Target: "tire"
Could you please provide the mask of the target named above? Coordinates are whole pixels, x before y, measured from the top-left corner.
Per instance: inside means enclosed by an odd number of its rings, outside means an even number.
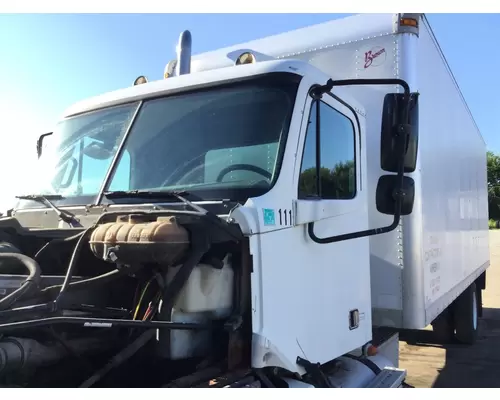
[[[479,287],[478,289],[476,284],[477,293],[477,297],[478,313],[478,317],[481,318],[483,317],[483,312],[482,295],[482,291]]]
[[[452,314],[450,310],[446,308],[442,313],[436,320],[432,322],[433,331],[435,339],[438,343],[447,344],[453,343],[454,339],[455,328]]]
[[[478,329],[479,309],[478,302],[479,298],[475,283],[472,283],[455,301],[453,308],[455,331],[455,337],[457,341],[463,344],[471,345],[475,343],[478,335]]]

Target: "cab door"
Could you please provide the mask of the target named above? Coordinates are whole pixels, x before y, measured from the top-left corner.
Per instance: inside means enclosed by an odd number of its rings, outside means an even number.
[[[323,238],[366,230],[369,226],[366,186],[363,179],[366,175],[364,143],[364,118],[361,111],[356,112],[352,101],[325,94],[321,100],[309,99],[301,129],[297,161],[295,167],[294,184],[297,189],[297,197],[295,203],[295,231],[297,249],[301,249],[301,260],[309,273],[302,275],[302,284],[311,290],[301,312],[310,327],[315,326],[314,331],[302,331],[298,339],[308,358],[324,362],[327,354],[338,356],[364,344],[371,339],[370,255],[368,237],[323,244],[315,242],[309,233],[311,222],[315,237]],[[320,130],[315,129],[319,122]]]
[[[259,368],[278,365],[293,371],[303,372],[296,364],[297,356],[316,363],[326,363],[361,346],[372,339],[369,246],[368,237],[321,245],[311,238],[308,231],[310,224],[314,223],[314,234],[321,238],[368,229],[367,198],[363,178],[365,174],[364,142],[363,138],[364,118],[353,109],[351,101],[343,101],[325,94],[321,100],[313,100],[308,94],[305,106],[296,105],[301,117],[293,122],[287,146],[290,150],[284,160],[284,166],[289,164],[292,171],[281,176],[281,181],[266,195],[252,201],[251,208],[277,210],[277,228],[250,236],[250,247],[253,258],[252,286],[253,366]],[[290,196],[292,200],[292,209],[285,227],[280,220],[280,207]],[[316,125],[319,121],[321,129],[317,136]],[[309,93],[309,86],[302,93]]]

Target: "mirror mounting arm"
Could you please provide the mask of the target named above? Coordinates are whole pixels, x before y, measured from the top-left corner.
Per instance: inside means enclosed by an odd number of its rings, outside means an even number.
[[[315,243],[322,244],[328,244],[348,240],[369,236],[387,233],[397,228],[400,222],[403,199],[405,195],[404,186],[404,165],[406,149],[406,139],[411,130],[409,118],[411,98],[410,88],[406,81],[399,79],[359,79],[339,80],[335,81],[330,78],[325,85],[313,87],[309,94],[314,98],[321,98],[323,94],[330,92],[335,86],[384,85],[398,85],[404,88],[404,105],[402,115],[402,121],[397,128],[395,134],[398,146],[398,170],[397,175],[398,185],[394,193],[396,204],[393,222],[389,225],[384,227],[355,232],[323,238],[316,236],[314,232],[314,222],[308,223],[308,234]]]
[[[37,154],[38,158],[40,158],[42,153],[42,149],[43,143],[44,138],[53,134],[53,132],[50,132],[40,135],[37,141]]]
[[[325,85],[319,85],[314,87],[311,92],[311,95],[315,95],[320,97],[324,94],[330,92],[334,87],[339,86],[349,86],[372,85],[389,85],[393,84],[403,87],[406,102],[410,100],[410,89],[408,83],[404,80],[394,78],[396,79],[358,79],[336,80],[329,79]]]

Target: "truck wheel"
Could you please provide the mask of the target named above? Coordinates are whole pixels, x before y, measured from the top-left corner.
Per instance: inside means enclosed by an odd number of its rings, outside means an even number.
[[[445,344],[449,344],[453,342],[454,338],[454,331],[455,331],[453,318],[452,314],[448,308],[441,313],[432,323],[433,332],[437,342]]]
[[[478,296],[475,282],[473,283],[455,300],[453,308],[455,328],[455,337],[460,343],[471,345],[475,343],[478,333],[478,313],[479,309],[478,302]]]
[[[477,296],[478,313],[478,317],[481,318],[483,317],[483,312],[482,295],[482,291],[479,287],[478,289],[476,284]]]

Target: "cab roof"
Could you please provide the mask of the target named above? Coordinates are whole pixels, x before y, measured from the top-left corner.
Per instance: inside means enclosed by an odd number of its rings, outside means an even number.
[[[69,107],[63,114],[63,118],[71,117],[76,115],[103,108],[177,93],[189,90],[206,87],[229,82],[249,77],[281,72],[287,72],[302,76],[306,74],[319,74],[319,78],[325,81],[329,78],[312,66],[302,61],[288,60],[273,60],[244,65],[226,67],[218,69],[182,75],[162,80],[154,81],[121,89],[83,100]]]

